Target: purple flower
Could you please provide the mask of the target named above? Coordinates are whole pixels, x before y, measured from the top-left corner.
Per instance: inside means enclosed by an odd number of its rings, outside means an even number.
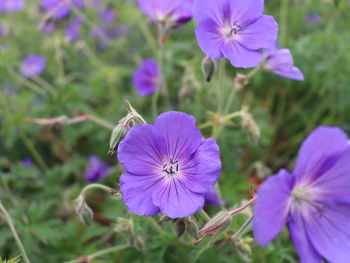
[[[272,16],[263,15],[264,4],[264,0],[194,0],[194,17],[198,23],[197,27],[195,31],[197,40],[202,51],[208,56],[213,59],[218,59],[222,57],[228,58],[233,66],[246,68],[257,66],[262,60],[262,55],[259,49],[269,47],[277,40],[278,25]]]
[[[204,194],[210,191],[219,178],[221,170],[221,164],[218,146],[214,139],[203,140],[200,131],[195,125],[195,117],[184,113],[171,111],[160,115],[156,120],[154,125],[145,124],[133,127],[121,142],[118,149],[118,159],[126,171],[120,178],[120,187],[123,199],[130,212],[145,216],[153,216],[161,212],[172,218],[178,218],[190,216],[203,208],[205,199]]]
[[[160,76],[160,71],[158,66],[156,62],[152,59],[145,59],[142,64],[140,68],[135,71],[133,75],[133,84],[136,89],[141,96],[147,96],[153,94],[158,88],[158,84]]]
[[[339,263],[349,263],[350,255],[350,145],[346,135],[340,128],[322,126],[314,131],[304,142],[300,150],[293,172],[291,173],[283,169],[277,174],[267,179],[258,190],[254,213],[253,229],[257,242],[265,247],[281,231],[285,223],[288,223],[290,235],[302,263],[321,263],[323,258],[330,262]]]
[[[43,73],[45,69],[46,65],[46,58],[40,55],[34,54],[29,54],[23,61],[20,68],[21,72],[24,77],[30,77],[37,76]]]
[[[80,30],[82,22],[82,20],[80,17],[76,17],[66,26],[65,31],[65,38],[69,40],[67,41],[73,42],[77,41],[80,37]]]
[[[138,4],[140,8],[151,20],[155,22],[166,23],[170,25],[176,25],[185,23],[192,18],[192,10],[193,0],[161,0],[163,1],[157,0],[138,0]]]
[[[103,9],[100,13],[100,17],[102,21],[104,24],[108,25],[112,24],[115,20],[116,18],[116,14],[113,9],[109,8],[107,8]]]
[[[32,164],[33,163],[31,158],[29,157],[25,157],[22,161],[23,166],[28,167],[30,167]]]
[[[205,192],[205,203],[211,205],[218,206],[222,203],[219,196],[217,191],[216,190],[212,188],[213,189],[209,190],[206,194]]]
[[[294,66],[293,58],[289,49],[280,49],[278,44],[276,44],[270,48],[264,50],[264,56],[266,60],[266,65],[265,63],[264,68],[271,71],[276,74],[286,78],[302,81],[304,80],[303,74],[300,69]]]
[[[310,13],[305,16],[305,21],[311,24],[320,24],[322,21],[321,15],[316,13]]]
[[[3,12],[14,12],[18,11],[22,9],[24,5],[24,0],[0,0],[0,13]]]
[[[100,180],[98,179],[103,179],[107,177],[109,173],[109,166],[108,164],[101,161],[100,160],[97,156],[93,155],[89,157],[89,165],[86,171],[85,172],[85,178],[90,182],[94,182]]]
[[[54,19],[61,19],[67,17],[70,12],[70,5],[72,5],[77,8],[82,9],[85,7],[84,1],[82,0],[42,0],[41,3],[41,7],[44,11],[49,12],[51,13],[51,17]]]
[[[42,32],[46,34],[50,34],[54,32],[56,28],[56,27],[55,23],[51,22],[46,24],[45,25],[42,29]]]

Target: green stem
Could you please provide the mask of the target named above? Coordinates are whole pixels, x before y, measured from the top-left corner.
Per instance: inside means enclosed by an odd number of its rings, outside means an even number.
[[[111,193],[111,192],[113,189],[107,186],[100,184],[96,184],[97,183],[93,184],[90,184],[88,185],[84,188],[83,189],[80,194],[80,196],[86,197],[85,196],[87,192],[88,191],[92,189],[100,189],[105,191],[109,193]]]
[[[250,225],[253,219],[253,215],[249,217],[244,223],[237,231],[232,237],[233,240],[237,240],[244,232]]]
[[[282,47],[286,45],[287,30],[288,24],[287,25],[288,19],[288,0],[283,0],[281,1],[280,14],[280,43]]]
[[[154,94],[152,98],[152,110],[153,116],[155,119],[158,115],[158,102],[161,90],[162,92],[163,90],[166,95],[167,93],[167,89],[165,80],[164,75],[163,65],[164,61],[164,42],[165,30],[163,26],[162,25],[158,25],[158,31],[159,47],[158,52],[157,59],[159,70],[160,75],[159,79],[158,88]]]
[[[34,159],[35,159],[39,166],[42,170],[46,170],[48,167],[42,158],[40,154],[32,142],[22,130],[20,133],[20,137],[32,155]]]
[[[11,231],[19,249],[23,259],[25,263],[30,263],[30,261],[27,255],[23,245],[18,235],[11,217],[8,212],[3,205],[1,201],[0,202],[0,209],[4,215],[4,218],[8,224]]]
[[[119,251],[131,247],[128,245],[117,245],[119,246],[115,246],[101,250],[95,253],[85,257],[89,262],[94,259],[101,256],[111,253]],[[82,259],[76,259],[74,260],[66,261],[63,263],[79,263],[83,261]]]
[[[209,215],[202,209],[197,213],[207,222],[211,219]]]
[[[54,96],[57,96],[57,90],[49,83],[45,80],[39,76],[36,76],[32,77],[32,79],[33,80],[48,91],[50,93]]]
[[[96,123],[97,124],[98,124],[103,127],[109,130],[113,130],[114,129],[114,125],[108,121],[99,117],[94,115],[88,114],[89,118],[90,121],[91,119],[91,121]]]
[[[167,234],[152,217],[146,217],[147,220],[152,227],[160,234],[164,236],[167,235]]]
[[[45,94],[45,90],[44,90],[33,83],[24,78],[12,69],[6,66],[4,66],[11,76],[20,83],[34,92],[40,94]]]

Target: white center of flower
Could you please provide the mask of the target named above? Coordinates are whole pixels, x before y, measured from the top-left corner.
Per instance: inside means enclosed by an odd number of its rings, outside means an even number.
[[[171,159],[170,160],[168,163],[164,164],[163,168],[162,170],[165,175],[169,175],[173,176],[177,174],[179,171],[179,165],[178,161],[175,161]]]
[[[230,39],[236,36],[239,31],[243,31],[242,30],[241,26],[236,23],[233,26],[229,24],[227,24],[221,29],[221,33],[225,38],[229,38]]]
[[[295,186],[292,192],[292,208],[306,211],[304,210],[310,210],[306,208],[311,208],[314,210],[321,211],[322,209],[322,205],[319,201],[319,196],[320,198],[319,192],[318,190],[312,187],[311,187],[307,184],[301,184],[296,186]]]

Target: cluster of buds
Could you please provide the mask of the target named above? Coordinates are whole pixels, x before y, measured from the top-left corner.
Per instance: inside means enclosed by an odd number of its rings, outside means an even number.
[[[257,124],[254,119],[252,115],[248,110],[249,110],[249,107],[245,106],[241,109],[241,125],[243,128],[245,130],[251,135],[255,142],[257,142],[259,139],[261,134],[259,126]]]
[[[129,102],[130,101],[126,101],[128,108],[128,114],[118,122],[117,126],[113,129],[112,134],[110,140],[109,149],[109,153],[112,154],[117,150],[118,146],[121,141],[126,135],[129,130],[134,126],[146,123],[146,122],[140,114],[133,108]]]

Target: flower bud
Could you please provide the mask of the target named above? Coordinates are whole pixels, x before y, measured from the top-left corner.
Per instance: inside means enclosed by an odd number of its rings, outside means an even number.
[[[198,239],[199,233],[199,231],[197,223],[193,220],[189,218],[186,218],[184,221],[185,225],[185,229],[188,234],[195,239]]]
[[[248,112],[248,108],[246,107],[242,109],[241,120],[241,124],[243,128],[244,129],[252,136],[255,142],[256,142],[259,140],[260,136],[260,129],[259,127],[255,121],[252,115]]]
[[[177,238],[181,237],[185,232],[186,226],[184,220],[180,219],[175,222],[175,231]]]
[[[75,210],[76,212],[79,216],[81,220],[84,224],[89,225],[93,222],[93,217],[94,217],[92,209],[87,205],[83,197],[81,195],[76,201],[76,205]]]
[[[108,153],[112,154],[117,150],[119,143],[123,140],[127,133],[133,126],[142,124],[146,123],[145,121],[139,113],[133,108],[129,102],[130,101],[126,101],[128,109],[128,114],[118,122],[117,126],[113,129],[112,134],[110,140],[109,149]]]
[[[204,235],[206,236],[211,235],[215,235],[215,236],[222,233],[230,226],[232,219],[232,218],[228,211],[221,211],[217,214],[209,221],[206,224],[199,232]]]
[[[254,241],[254,239],[250,237],[243,237],[245,238],[240,238],[236,243],[239,248],[243,251],[249,254],[252,254],[252,249],[251,245]]]
[[[214,60],[209,57],[205,57],[202,61],[201,65],[202,71],[202,73],[207,82],[210,82],[214,75],[216,70],[216,64],[215,60]]]

